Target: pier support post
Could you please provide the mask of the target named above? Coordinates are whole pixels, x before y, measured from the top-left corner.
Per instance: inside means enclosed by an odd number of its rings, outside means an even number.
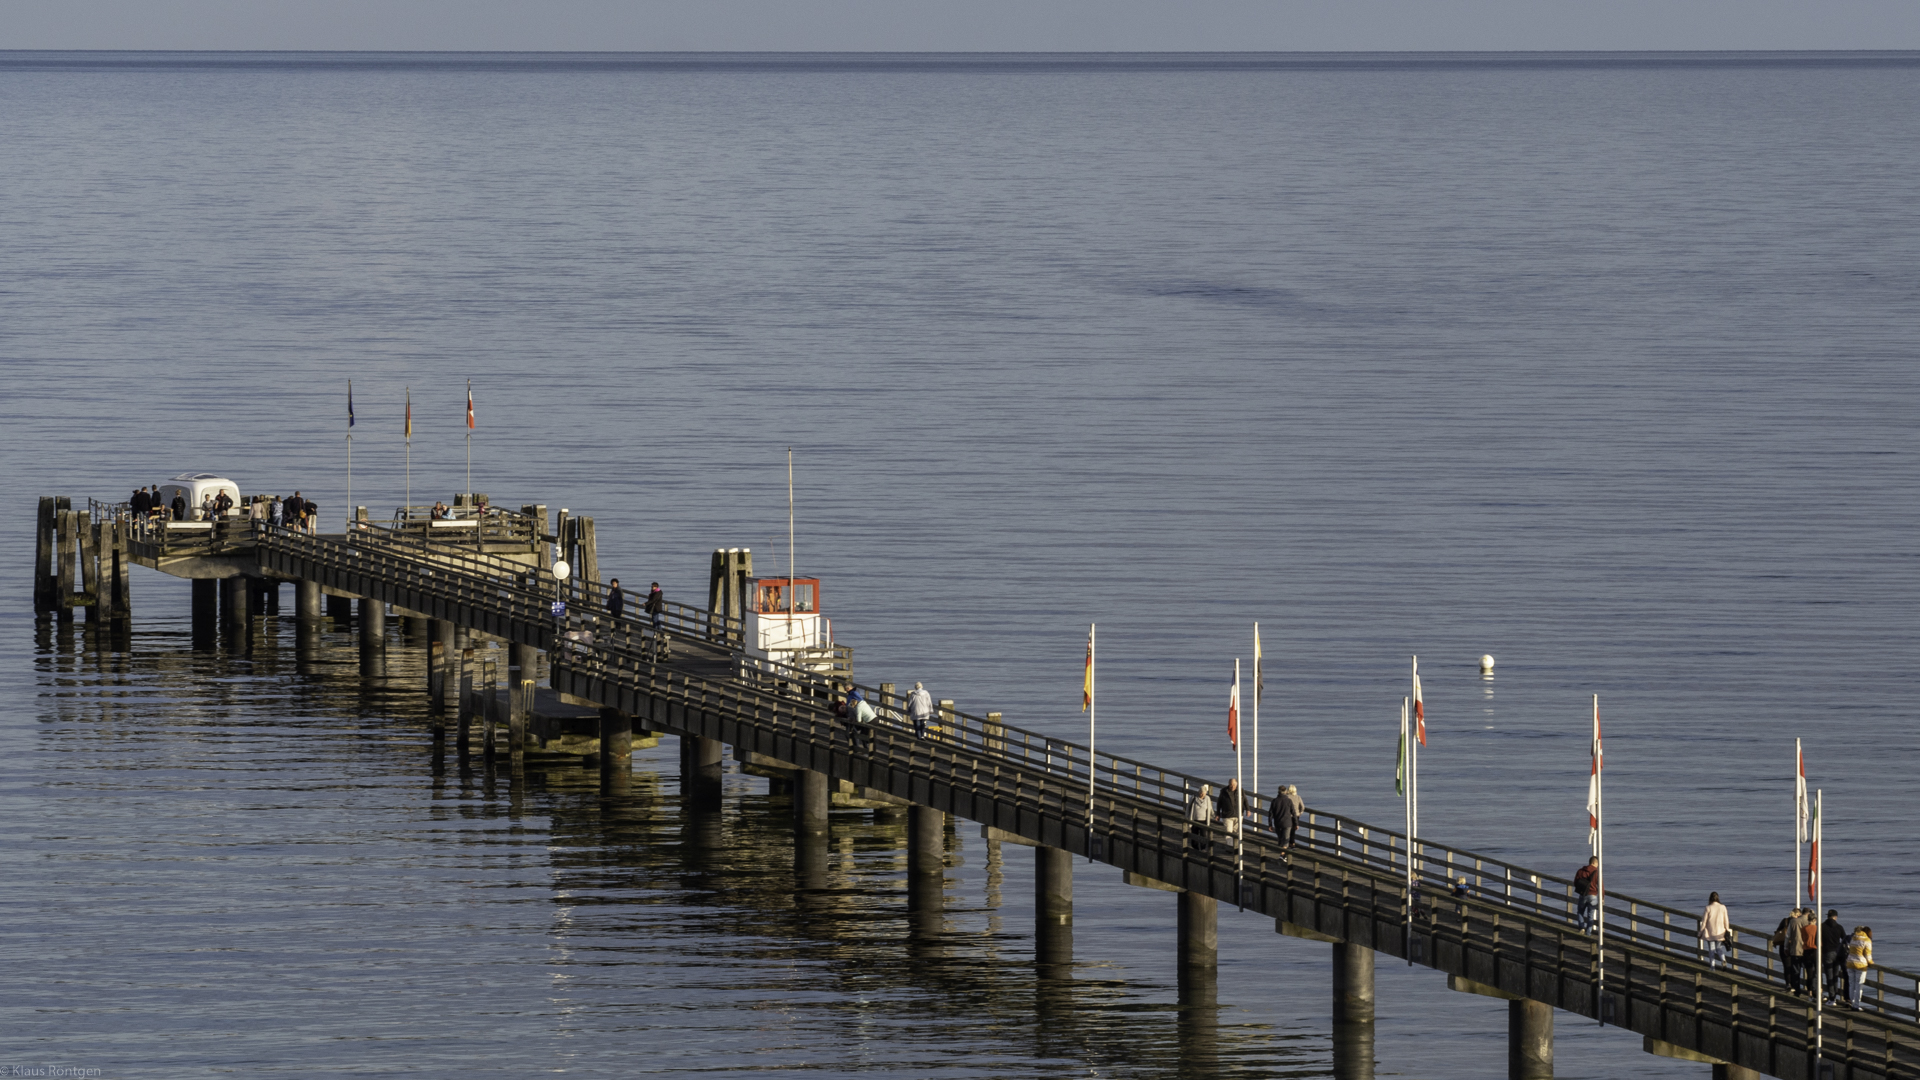
[[[321,585],[316,581],[302,579],[296,582],[295,593],[296,618],[302,622],[316,622],[323,616]]]
[[[532,646],[515,643],[509,646],[509,667],[508,738],[511,761],[516,768],[522,764],[528,726],[534,704],[537,674],[538,650]]]
[[[720,741],[696,736],[683,736],[681,740],[682,754],[682,791],[688,807],[695,810],[708,811],[720,810],[722,803],[722,757],[723,745]]]
[[[1217,966],[1217,902],[1213,897],[1183,889],[1178,895],[1177,934],[1177,963],[1182,974],[1204,972],[1210,976]]]
[[[367,596],[362,596],[359,623],[361,634],[361,675],[386,675],[386,604]]]
[[[242,574],[219,579],[220,597],[223,629],[231,634],[243,634],[248,629],[252,590],[249,579]]]
[[[1553,1057],[1553,1007],[1545,1003],[1524,999],[1508,1001],[1509,1017],[1508,1080],[1552,1080],[1554,1074]]]
[[[1375,953],[1370,947],[1335,942],[1332,946],[1332,1001],[1334,1045],[1334,1072],[1337,1080],[1372,1080],[1374,1073],[1375,1019]]]
[[[630,774],[632,766],[632,717],[617,710],[603,707],[599,714],[600,770],[603,776],[622,774]]]
[[[796,834],[802,837],[818,835],[823,836],[829,832],[829,819],[830,799],[829,778],[823,773],[814,770],[798,769],[793,773],[792,800]]]
[[[1072,904],[1073,900],[1072,854],[1064,850],[1043,845],[1035,848],[1035,936],[1036,962],[1044,968],[1055,966],[1070,967],[1073,960]]]
[[[220,581],[210,578],[196,578],[191,580],[192,600],[192,634],[196,642],[207,642],[216,638],[218,631],[218,592]]]
[[[915,804],[908,809],[909,910],[932,911],[942,908],[944,900],[945,856],[945,813],[933,808]]]

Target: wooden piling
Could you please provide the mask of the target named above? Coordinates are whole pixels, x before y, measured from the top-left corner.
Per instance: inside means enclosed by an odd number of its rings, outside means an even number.
[[[457,712],[456,729],[457,753],[463,757],[467,755],[471,729],[471,722],[474,712],[475,668],[473,648],[460,651],[458,683],[459,695]]]
[[[1553,1007],[1545,1003],[1526,999],[1517,999],[1508,1001],[1509,1015],[1508,1072],[1509,1080],[1553,1080]]]
[[[456,625],[450,620],[435,619],[434,624],[434,638],[429,647],[429,674],[430,710],[442,718],[458,709],[456,698],[458,689],[456,666],[458,659],[458,635]]]
[[[82,596],[73,602],[81,602],[88,610],[88,622],[97,622],[101,616],[98,607],[99,580],[98,553],[98,527],[91,521],[89,512],[81,511],[73,515]]]
[[[1375,1004],[1374,951],[1366,946],[1337,942],[1332,944],[1332,1014],[1334,1038],[1334,1072],[1337,1080],[1372,1080],[1374,1074]]]
[[[244,575],[233,575],[219,580],[219,593],[221,609],[221,625],[224,632],[236,638],[245,634],[249,628],[251,591],[248,580]]]
[[[523,760],[528,724],[535,696],[536,684],[532,678],[526,678],[517,682],[517,692],[511,696],[508,733],[510,757],[515,768],[519,767]]]
[[[43,614],[55,611],[58,601],[58,580],[55,568],[55,556],[57,528],[54,497],[40,497],[37,515],[34,584],[35,614]]]
[[[110,523],[106,561],[104,565],[107,589],[107,617],[110,621],[123,624],[129,621],[131,616],[130,589],[131,572],[131,556],[130,547],[132,526],[130,521],[116,520]]]
[[[594,525],[594,520],[590,517],[581,517],[576,520],[576,545],[579,557],[577,572],[583,585],[599,584],[600,580]]]

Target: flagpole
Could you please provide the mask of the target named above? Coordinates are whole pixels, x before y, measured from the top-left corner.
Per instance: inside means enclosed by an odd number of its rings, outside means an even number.
[[[1815,1070],[1823,1057],[1824,955],[1824,866],[1810,866],[1811,881],[1815,894],[1816,961],[1814,983],[1815,1009]],[[1823,792],[1816,791],[1812,842],[1816,860],[1820,860],[1824,825]]]
[[[1796,762],[1793,830],[1795,842],[1794,869],[1795,881],[1791,907],[1800,907],[1802,892],[1801,859],[1806,817],[1805,812],[1804,765],[1801,739],[1796,738]]]
[[[1255,649],[1255,698],[1252,716],[1253,770],[1253,792],[1259,793],[1259,709],[1263,678],[1262,658],[1259,637],[1259,627],[1257,621],[1254,625]]]
[[[402,519],[404,524],[410,514],[411,501],[410,488],[410,461],[411,427],[410,389],[407,395],[405,426],[406,462],[406,480],[405,485],[406,493]]]
[[[346,435],[347,453],[347,497],[349,520],[352,520],[351,473],[351,458],[352,434],[350,430]],[[316,529],[319,523],[316,521]]]
[[[1244,757],[1241,747],[1241,741],[1236,730],[1234,742],[1236,757],[1236,785],[1238,789],[1238,805],[1235,809],[1236,817],[1233,827],[1236,846],[1236,897],[1244,911],[1243,866],[1245,807],[1247,796],[1244,780]],[[1240,658],[1236,658],[1234,672],[1235,696],[1237,700],[1240,681]]]
[[[1595,858],[1599,860],[1596,886],[1597,902],[1597,936],[1596,1017],[1600,1026],[1604,1026],[1605,928],[1604,805],[1604,764],[1598,713],[1597,692],[1593,697],[1593,708],[1596,805]]]
[[[1095,776],[1094,764],[1096,760],[1095,743],[1097,711],[1097,695],[1094,688],[1097,681],[1096,624],[1090,622],[1088,649],[1087,708],[1089,719],[1089,778],[1087,800],[1086,825],[1089,839],[1088,856],[1092,862],[1092,845],[1091,841],[1094,822]]]
[[[1404,950],[1409,968],[1413,965],[1411,945],[1411,930],[1414,876],[1412,855],[1413,849],[1413,835],[1411,789],[1407,774],[1409,738],[1409,699],[1404,697],[1400,721],[1401,783],[1406,833],[1408,842],[1405,854],[1406,880],[1406,902],[1404,906]]]

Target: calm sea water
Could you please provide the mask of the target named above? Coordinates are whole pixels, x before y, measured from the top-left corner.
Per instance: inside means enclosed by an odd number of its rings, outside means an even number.
[[[1268,658],[1260,782],[1298,781],[1311,805],[1393,825],[1393,737],[1410,654],[1421,654],[1433,738],[1422,764],[1427,834],[1560,873],[1583,858],[1589,696],[1598,692],[1609,738],[1612,888],[1689,907],[1719,889],[1741,923],[1770,926],[1791,898],[1791,742],[1828,798],[1829,904],[1875,928],[1881,960],[1920,969],[1914,835],[1920,284],[1920,56],[1070,58],[117,55],[0,53],[0,361],[5,362],[4,497],[19,524],[0,556],[0,800],[5,800],[3,1065],[97,1067],[107,1076],[764,1072],[961,1076],[1329,1075],[1326,951],[1224,911],[1218,1024],[1197,1032],[1174,1013],[1172,898],[1077,869],[1077,985],[1049,996],[1031,978],[1030,857],[962,832],[944,947],[929,957],[906,944],[901,833],[851,817],[836,822],[837,890],[824,911],[795,908],[783,802],[738,775],[719,824],[682,822],[671,741],[638,757],[632,797],[606,801],[578,770],[534,770],[523,785],[431,756],[416,651],[399,650],[386,685],[363,684],[343,633],[304,660],[282,627],[250,659],[191,649],[185,584],[138,571],[130,652],[33,627],[27,521],[37,494],[114,496],[200,468],[346,509],[346,380],[357,405],[352,500],[376,512],[464,489],[466,379],[477,400],[473,486],[505,504],[539,501],[595,516],[607,570],[698,600],[713,546],[753,546],[760,570],[785,567],[786,448],[796,457],[798,552],[866,681],[907,681],[1026,726],[1075,737],[1085,624],[1101,624],[1101,746],[1222,778],[1235,768],[1222,717],[1230,668],[1260,621]],[[1382,1073],[1465,1079],[1499,1071],[1505,1011],[1423,970],[1380,967]],[[1637,1037],[1560,1018],[1560,1076],[1697,1075],[1703,1068],[1643,1056]],[[400,426],[409,388],[416,417],[410,479]]]

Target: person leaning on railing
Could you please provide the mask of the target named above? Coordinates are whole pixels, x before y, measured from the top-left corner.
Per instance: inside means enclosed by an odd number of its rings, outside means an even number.
[[[1588,864],[1576,872],[1573,879],[1573,886],[1578,898],[1578,915],[1580,930],[1587,932],[1595,930],[1599,923],[1599,895],[1601,884],[1598,857],[1589,858]]]

